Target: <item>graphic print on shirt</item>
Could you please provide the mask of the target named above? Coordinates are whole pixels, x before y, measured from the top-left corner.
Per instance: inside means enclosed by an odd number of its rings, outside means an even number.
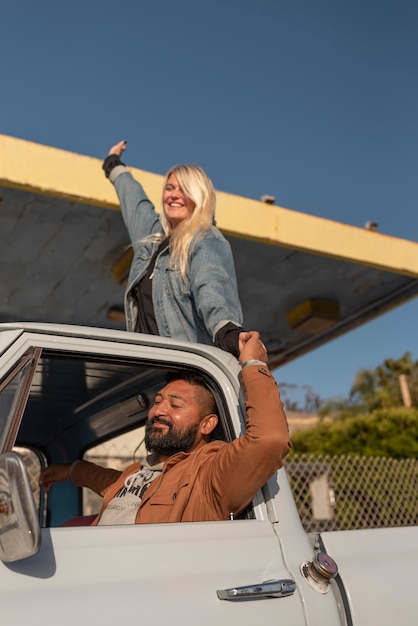
[[[150,484],[155,478],[161,474],[162,469],[150,468],[141,468],[138,472],[127,477],[124,485],[109,502],[100,519],[98,525],[135,524],[137,511],[141,503],[143,497]]]

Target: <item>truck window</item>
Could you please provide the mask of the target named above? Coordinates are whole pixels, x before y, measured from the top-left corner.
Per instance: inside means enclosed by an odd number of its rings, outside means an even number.
[[[140,460],[145,451],[138,446],[143,438],[143,431],[149,406],[172,372],[186,367],[178,363],[162,362],[117,356],[36,348],[35,352],[0,384],[0,404],[7,419],[7,441],[11,442],[10,449],[14,446],[25,451],[24,458],[28,462],[35,500],[42,526],[60,526],[70,519],[97,509],[97,503],[70,482],[55,484],[47,495],[39,491],[37,484],[41,469],[49,463],[71,463],[75,460],[85,458],[103,465],[114,467],[126,466],[134,460]],[[208,376],[208,383],[215,395],[221,420],[216,433],[217,438],[230,440],[232,431],[222,390]]]

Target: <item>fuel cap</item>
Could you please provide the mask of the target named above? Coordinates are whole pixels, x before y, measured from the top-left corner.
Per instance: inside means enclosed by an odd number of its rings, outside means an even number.
[[[330,589],[330,581],[338,574],[338,568],[336,563],[330,556],[323,552],[316,552],[313,558],[312,562],[308,561],[303,562],[300,567],[300,572],[310,586],[317,591],[323,594],[328,593]]]
[[[315,569],[324,577],[329,580],[335,577],[338,572],[338,568],[336,563],[330,556],[323,552],[317,552],[314,557],[312,563]]]

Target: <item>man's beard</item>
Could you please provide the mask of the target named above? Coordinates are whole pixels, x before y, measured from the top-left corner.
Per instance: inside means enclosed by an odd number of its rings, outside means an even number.
[[[196,434],[200,424],[196,424],[181,432],[172,423],[162,418],[158,418],[158,422],[167,426],[169,430],[163,435],[161,431],[154,428],[154,417],[146,422],[145,429],[145,445],[148,451],[169,456],[181,452],[187,452],[191,447],[195,440]]]

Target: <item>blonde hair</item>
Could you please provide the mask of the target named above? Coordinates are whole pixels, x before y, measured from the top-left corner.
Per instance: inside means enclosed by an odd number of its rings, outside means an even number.
[[[191,215],[177,226],[174,232],[163,209],[161,213],[161,222],[166,236],[170,236],[170,263],[172,267],[178,264],[183,280],[186,275],[188,253],[191,241],[196,235],[194,245],[214,223],[216,202],[216,196],[211,180],[200,167],[193,165],[178,165],[171,168],[166,174],[164,182],[164,190],[170,176],[174,174],[184,194],[195,203],[195,207]]]

